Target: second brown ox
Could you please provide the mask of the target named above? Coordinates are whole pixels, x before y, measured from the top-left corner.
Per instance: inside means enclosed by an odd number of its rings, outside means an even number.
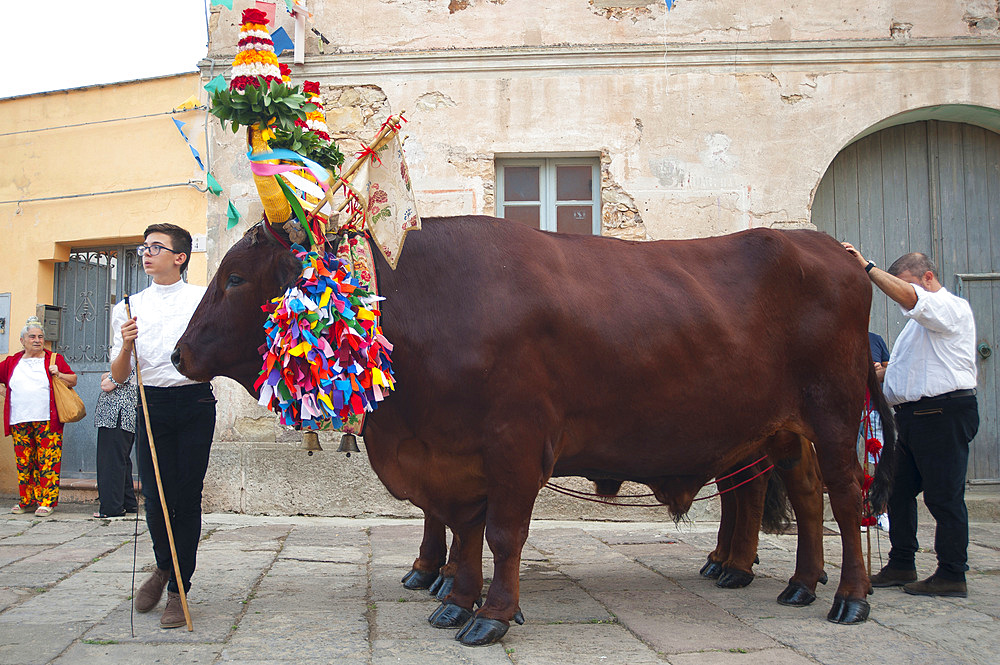
[[[828,619],[840,623],[859,623],[867,619],[869,582],[862,559],[860,535],[862,473],[854,448],[867,387],[878,390],[868,351],[867,328],[872,289],[864,273],[836,241],[819,232],[754,230],[717,238],[641,243],[544,233],[494,217],[424,219],[423,230],[410,234],[396,271],[376,257],[383,304],[382,328],[392,344],[397,388],[368,419],[364,439],[372,467],[394,497],[410,501],[455,531],[460,543],[454,589],[429,619],[435,626],[462,626],[456,639],[471,645],[495,642],[522,616],[519,607],[519,564],[535,498],[550,476],[636,481],[648,485],[674,514],[684,514],[702,485],[740,461],[765,452],[780,460],[784,451],[766,449],[770,434],[792,431],[813,441],[843,545],[842,575]],[[199,381],[227,375],[251,390],[259,371],[264,303],[295,281],[300,265],[259,225],[229,250],[173,355],[180,372]],[[494,557],[494,577],[482,608],[473,612],[482,589],[483,532]],[[876,503],[884,493],[886,472],[879,470]]]

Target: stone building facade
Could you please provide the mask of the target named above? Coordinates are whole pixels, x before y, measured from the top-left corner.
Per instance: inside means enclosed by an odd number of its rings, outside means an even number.
[[[923,148],[932,166],[947,145],[983,156],[959,169],[967,176],[986,168],[978,234],[992,243],[982,260],[954,263],[954,274],[1000,272],[1000,148],[1000,39],[997,2],[981,0],[855,0],[795,3],[676,0],[670,7],[658,0],[310,0],[304,63],[294,65],[289,51],[280,58],[292,65],[293,81],[319,80],[331,131],[347,155],[372,136],[389,113],[406,112],[405,145],[421,216],[500,213],[498,178],[505,164],[570,159],[593,164],[600,184],[596,233],[625,239],[658,240],[722,234],[755,227],[818,227],[856,243],[889,229],[924,224],[915,211],[877,221],[863,216],[844,227],[837,216],[815,219],[817,197],[832,212],[836,201],[865,199],[868,180],[892,179],[855,169],[853,186],[845,176],[834,187],[832,164],[861,140],[878,140],[886,153],[905,151],[907,142],[892,132],[923,126]],[[344,461],[328,451],[309,458],[294,448],[298,438],[275,427],[274,420],[231,382],[220,380],[219,424],[208,499],[212,507],[257,512],[413,514],[412,509],[389,498],[360,455]],[[261,216],[241,138],[212,125],[211,142],[218,178],[247,221]],[[203,83],[229,69],[238,35],[240,10],[251,3],[236,1],[232,11],[213,7],[209,59],[201,63]],[[225,200],[210,203],[208,223],[210,270],[245,229],[225,230]],[[539,514],[613,517],[633,515],[558,501],[542,493]],[[904,241],[869,244],[880,264],[909,249]],[[274,25],[293,33],[295,25],[280,5]],[[894,340],[892,313],[881,317],[885,335]],[[907,183],[913,193],[928,184],[914,180]]]

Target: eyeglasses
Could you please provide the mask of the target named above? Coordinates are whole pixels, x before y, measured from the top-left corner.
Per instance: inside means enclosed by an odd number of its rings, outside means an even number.
[[[184,253],[158,244],[149,245],[143,244],[136,247],[137,254],[141,257],[148,253],[151,256],[156,256],[160,254],[161,250],[166,250],[175,254],[179,254]]]

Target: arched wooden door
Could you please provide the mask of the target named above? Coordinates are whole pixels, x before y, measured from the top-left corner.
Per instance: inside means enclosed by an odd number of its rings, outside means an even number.
[[[1000,482],[1000,430],[998,426],[1000,371],[1000,168],[1000,134],[969,124],[929,120],[894,126],[865,137],[844,148],[829,167],[816,192],[811,219],[819,229],[858,246],[865,255],[884,267],[907,251],[927,252],[939,266],[943,285],[969,300],[976,315],[981,428],[971,447],[968,474],[969,482]],[[905,322],[896,304],[877,293],[872,304],[871,330],[882,335],[891,348]]]

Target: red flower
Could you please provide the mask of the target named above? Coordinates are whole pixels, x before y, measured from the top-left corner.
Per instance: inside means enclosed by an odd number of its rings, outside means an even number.
[[[267,15],[266,13],[255,8],[248,8],[243,11],[242,16],[242,23],[265,24],[267,23]]]
[[[279,69],[283,77],[284,76],[290,76],[292,72],[290,66],[284,63],[279,63]]]
[[[308,93],[319,94],[319,82],[313,81],[303,81],[303,92]]]

